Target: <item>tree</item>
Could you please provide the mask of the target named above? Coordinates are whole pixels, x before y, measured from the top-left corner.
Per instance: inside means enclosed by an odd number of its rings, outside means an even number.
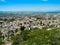
[[[48,31],[45,29],[37,29],[35,30],[26,30],[22,31],[19,35],[15,36],[14,36],[13,40],[14,38],[14,40],[12,45],[60,45],[60,29],[53,29]]]
[[[23,26],[21,26],[20,30],[23,31],[24,31],[25,27]]]
[[[0,45],[3,45],[5,43],[1,41],[3,41],[3,37],[1,31],[0,32]]]

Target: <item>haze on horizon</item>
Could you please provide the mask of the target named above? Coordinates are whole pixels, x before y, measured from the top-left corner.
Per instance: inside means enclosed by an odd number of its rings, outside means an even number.
[[[0,11],[45,11],[43,12],[48,11],[60,11],[60,0],[0,0]]]

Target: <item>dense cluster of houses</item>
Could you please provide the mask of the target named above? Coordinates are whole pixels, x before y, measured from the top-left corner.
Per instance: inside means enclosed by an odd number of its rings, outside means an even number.
[[[0,19],[0,30],[14,30],[18,29],[22,26],[26,27],[25,28],[25,30],[29,30],[34,28],[38,28],[41,29],[46,26],[50,27],[48,26],[53,25],[55,26],[53,27],[60,27],[60,23],[58,22],[60,22],[59,18],[55,15],[54,16],[48,15],[49,16],[44,15],[46,16],[43,15],[42,17],[40,16],[35,16],[31,17],[33,16],[28,17],[30,16],[20,17],[16,17],[18,18],[12,17],[2,17],[2,19]]]
[[[24,30],[28,30],[41,29],[45,28],[49,29],[54,28],[60,28],[60,19],[59,15],[37,15],[33,16],[26,16],[18,17],[12,16],[8,17],[10,16],[2,17],[4,16],[0,17],[0,30],[3,34],[5,37],[5,39],[7,39],[6,36],[9,30],[10,31],[21,30],[21,27],[24,26]]]

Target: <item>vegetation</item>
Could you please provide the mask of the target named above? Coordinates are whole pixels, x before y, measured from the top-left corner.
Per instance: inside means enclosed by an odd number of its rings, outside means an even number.
[[[12,41],[13,39],[13,44],[11,45],[60,45],[60,29],[55,29],[49,30],[41,29],[43,30],[38,29],[36,30],[27,30],[23,31],[19,34],[15,36],[13,36]]]
[[[0,45],[3,45],[4,44],[3,39],[3,37],[1,31],[0,32]]]

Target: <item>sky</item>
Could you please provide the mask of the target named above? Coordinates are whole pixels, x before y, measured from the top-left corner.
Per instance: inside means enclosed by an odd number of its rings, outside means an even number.
[[[45,11],[43,12],[48,11],[60,11],[60,0],[0,0],[0,11]]]

